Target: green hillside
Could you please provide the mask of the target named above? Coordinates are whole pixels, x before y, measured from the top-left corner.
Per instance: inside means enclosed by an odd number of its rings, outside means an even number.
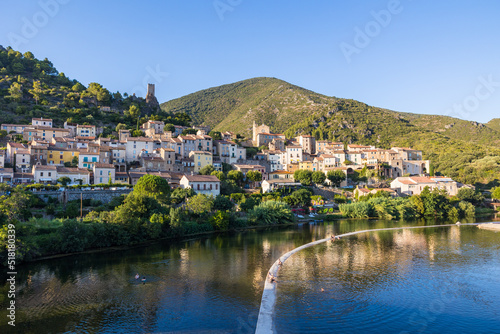
[[[491,120],[485,125],[492,129],[500,132],[500,118],[496,118]]]
[[[351,143],[372,144],[384,148],[395,146],[410,146],[424,151],[424,157],[432,160],[436,172],[453,177],[460,181],[469,183],[480,182],[490,182],[500,177],[500,132],[480,123],[467,121],[445,116],[424,115],[396,112],[367,105],[358,101],[324,96],[273,78],[255,78],[235,83],[207,89],[161,104],[162,109],[171,113],[185,112],[192,117],[194,124],[210,126],[216,130],[229,130],[250,136],[253,121],[269,124],[273,132],[285,133],[289,138],[302,134],[312,134],[318,139],[328,139]]]
[[[124,124],[132,130],[136,128],[139,118],[139,123],[144,121],[147,117],[185,126],[189,121],[185,114],[170,115],[150,107],[143,98],[132,96],[118,92],[113,93],[98,83],[91,83],[86,87],[76,80],[71,80],[62,73],[58,71],[48,59],[38,60],[31,52],[21,53],[10,48],[3,48],[0,44],[0,123],[29,124],[32,117],[53,118],[56,127],[62,127],[65,121],[76,123],[103,126],[105,135],[110,135],[112,130],[120,123]],[[101,111],[101,107],[109,107],[111,111]]]

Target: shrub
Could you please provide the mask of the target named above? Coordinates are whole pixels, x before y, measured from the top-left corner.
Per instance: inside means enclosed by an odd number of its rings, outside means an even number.
[[[266,201],[253,208],[249,213],[249,219],[253,224],[262,225],[262,224],[267,225],[285,224],[294,220],[294,217],[289,206],[286,203],[278,201]]]

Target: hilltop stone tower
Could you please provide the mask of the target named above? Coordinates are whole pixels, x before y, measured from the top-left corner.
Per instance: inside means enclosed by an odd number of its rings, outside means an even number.
[[[149,84],[149,82],[147,88],[146,103],[152,108],[158,108],[160,107],[158,101],[155,96],[155,85],[153,84]]]

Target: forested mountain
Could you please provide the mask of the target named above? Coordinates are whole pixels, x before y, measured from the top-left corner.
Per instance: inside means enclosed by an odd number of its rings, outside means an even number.
[[[500,132],[495,127],[445,116],[423,115],[398,112],[370,106],[358,101],[322,95],[274,78],[255,78],[207,89],[161,104],[163,110],[174,113],[185,112],[193,119],[194,124],[211,126],[216,130],[232,130],[250,136],[253,122],[270,124],[272,131],[286,134],[288,138],[301,134],[311,134],[320,139],[328,139],[342,141],[348,143],[373,144],[383,148],[394,146],[410,146],[424,151],[424,158],[432,160],[436,172],[450,176],[467,183],[482,182],[489,182],[500,177]]]

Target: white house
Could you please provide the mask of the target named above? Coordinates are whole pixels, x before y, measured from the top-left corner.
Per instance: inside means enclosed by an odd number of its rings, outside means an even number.
[[[126,162],[139,161],[140,156],[141,152],[149,153],[154,150],[154,143],[153,139],[149,138],[141,137],[129,137],[126,139],[125,152],[125,158]]]
[[[34,179],[35,183],[56,183],[56,182],[58,178],[57,167],[53,165],[34,165],[32,168],[32,172]]]
[[[107,184],[108,182],[115,183],[115,168],[113,164],[99,163],[95,163],[93,167],[93,175],[94,181],[93,179],[94,184],[100,184],[104,183]]]
[[[90,172],[88,169],[84,168],[73,168],[58,166],[56,166],[57,172],[57,178],[65,177],[69,177],[71,179],[71,183],[73,184],[77,184],[81,181],[82,186],[83,185],[91,183],[90,182]]]
[[[447,191],[448,195],[453,196],[458,193],[458,189],[457,182],[450,178],[444,177],[420,177],[399,177],[391,182],[391,189],[396,190],[399,194],[412,195],[417,195],[421,193],[423,189],[427,186],[431,191],[436,188],[443,189]]]
[[[302,146],[298,145],[288,145],[290,146],[286,146],[286,151],[285,162],[283,163],[288,164],[297,163],[303,161],[303,155]]]
[[[300,187],[301,183],[300,182],[296,182],[291,179],[274,179],[272,180],[264,180],[262,183],[262,192],[264,193],[271,192],[279,188],[283,188],[286,187],[291,188]]]
[[[220,180],[216,176],[212,175],[184,175],[180,181],[180,186],[185,189],[190,188],[194,190],[197,194],[213,195],[214,197],[220,194]]]

